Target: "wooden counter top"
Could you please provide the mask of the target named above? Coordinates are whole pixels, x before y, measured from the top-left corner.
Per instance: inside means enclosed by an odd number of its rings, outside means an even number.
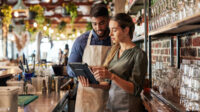
[[[141,97],[143,101],[143,103],[145,107],[148,111],[149,112],[173,112],[173,110],[172,110],[166,105],[162,103],[164,102],[159,101],[155,96],[150,93],[151,94],[143,94],[142,92]]]
[[[181,105],[178,103],[173,102],[169,99],[164,99],[164,97],[163,97],[157,93],[151,90],[152,91],[148,94],[144,94],[142,91],[141,96],[141,97],[143,101],[143,103],[145,107],[148,111],[149,112],[185,112],[185,108]],[[176,99],[176,97],[173,97],[173,99]]]
[[[67,91],[61,91],[58,93],[54,91],[48,94],[47,93],[45,94],[38,94],[38,98],[37,99],[26,106],[24,107],[18,107],[18,112],[52,112],[53,110],[59,102],[59,101],[63,100],[64,97],[67,93]]]
[[[4,69],[6,70],[1,70],[0,73],[0,78],[8,77],[14,75],[12,74],[17,74],[22,73],[22,70],[18,69],[20,68],[15,67],[9,68],[5,66],[1,67],[3,66],[0,66],[0,69]]]

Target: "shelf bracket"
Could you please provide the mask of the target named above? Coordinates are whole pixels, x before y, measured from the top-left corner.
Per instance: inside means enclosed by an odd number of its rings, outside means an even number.
[[[149,53],[148,51],[149,56],[148,61],[148,68],[149,78],[150,88],[152,88],[152,61],[151,56],[152,58],[151,54],[152,56],[151,51],[151,36],[150,35],[146,36],[148,37],[148,49]],[[150,9],[151,5],[151,0],[148,0],[148,9],[149,7],[148,15],[148,19],[150,22],[151,18],[151,7]],[[147,0],[145,0],[145,4],[147,8]],[[147,24],[146,22],[145,24]],[[149,27],[148,29],[150,29]]]
[[[176,39],[176,44],[177,48],[176,46],[177,56],[177,67],[179,70],[180,66],[180,36],[177,36]]]
[[[171,37],[170,40],[170,59],[171,67],[175,66],[174,65],[174,50],[173,37]]]

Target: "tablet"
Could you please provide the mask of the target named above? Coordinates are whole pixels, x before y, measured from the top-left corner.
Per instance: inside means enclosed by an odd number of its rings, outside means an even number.
[[[95,78],[91,70],[87,64],[87,63],[73,62],[74,63],[69,63],[69,66],[75,74],[76,76],[77,77],[81,75],[82,76],[86,77],[89,81],[90,84],[99,84],[99,83]]]

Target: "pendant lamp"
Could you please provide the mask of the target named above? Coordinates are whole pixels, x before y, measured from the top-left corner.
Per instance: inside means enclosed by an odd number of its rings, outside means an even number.
[[[13,7],[13,11],[15,19],[16,18],[28,18],[28,12],[29,12],[28,8],[24,5],[23,0],[18,0],[17,4]]]

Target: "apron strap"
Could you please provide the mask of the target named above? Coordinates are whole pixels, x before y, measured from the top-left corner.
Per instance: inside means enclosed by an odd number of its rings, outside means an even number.
[[[88,38],[87,42],[87,46],[89,46],[91,41],[92,33],[92,31],[91,31]]]
[[[88,38],[87,42],[87,46],[89,46],[91,41],[92,33],[92,31],[91,31]],[[111,47],[113,44],[112,39],[111,41],[110,39],[111,43]]]

